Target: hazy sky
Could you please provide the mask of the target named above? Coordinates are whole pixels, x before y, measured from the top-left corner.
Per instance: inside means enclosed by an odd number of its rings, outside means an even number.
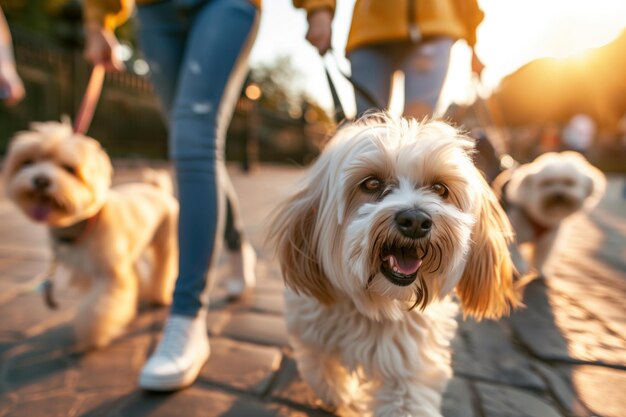
[[[488,88],[495,86],[501,78],[533,59],[546,56],[562,57],[582,52],[586,49],[603,45],[615,38],[626,26],[626,0],[478,0],[485,13],[485,18],[478,30],[477,52],[486,66],[483,81]],[[331,102],[319,54],[304,39],[307,27],[305,11],[294,9],[291,0],[263,0],[263,9],[260,29],[251,58],[252,66],[261,62],[271,62],[279,55],[290,55],[303,76],[295,87],[307,92],[325,106],[329,106]],[[453,101],[467,101],[472,94],[469,71],[469,50],[463,42],[458,42],[453,49],[450,69],[442,97],[443,105]],[[339,55],[343,56],[354,0],[339,0],[333,26],[333,46]],[[354,108],[352,93],[347,83],[340,83],[340,94],[348,111]],[[340,65],[349,72],[349,64],[344,60]]]

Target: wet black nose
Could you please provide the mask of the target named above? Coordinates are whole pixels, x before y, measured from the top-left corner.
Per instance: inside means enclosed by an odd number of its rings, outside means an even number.
[[[42,191],[46,189],[50,186],[50,179],[47,177],[43,175],[36,175],[32,180],[33,187],[37,190]]]
[[[395,222],[400,232],[405,236],[411,238],[421,238],[425,236],[430,232],[433,223],[431,217],[423,211],[418,209],[408,209],[397,213],[395,216]]]

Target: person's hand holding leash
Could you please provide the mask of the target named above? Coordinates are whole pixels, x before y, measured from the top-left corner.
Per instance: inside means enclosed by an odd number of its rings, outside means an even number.
[[[331,47],[332,24],[333,12],[327,8],[320,8],[311,12],[308,16],[309,27],[306,38],[319,52],[322,57]]]
[[[5,62],[5,58],[0,58],[0,100],[3,100],[6,105],[11,106],[22,100],[25,95],[25,90],[22,81],[17,73],[13,64]]]
[[[17,73],[12,48],[12,44],[11,35],[7,24],[1,9],[0,10],[0,99],[6,104],[10,106],[19,102],[25,95],[25,91],[22,80]]]
[[[100,26],[91,24],[86,26],[86,44],[84,54],[85,59],[93,65],[103,64],[107,71],[122,71],[125,67],[123,63],[115,52],[120,45],[113,31]]]

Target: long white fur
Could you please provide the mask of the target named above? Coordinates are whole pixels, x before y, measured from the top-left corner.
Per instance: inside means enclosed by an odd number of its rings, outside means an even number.
[[[527,244],[526,259],[520,255],[516,257],[516,268],[523,273],[532,272],[545,275],[548,261],[554,250],[560,229],[565,219],[577,212],[590,210],[598,204],[606,189],[606,179],[603,173],[587,161],[580,153],[572,151],[550,152],[540,156],[530,163],[522,165],[509,174],[510,178],[504,190],[506,199],[511,203],[507,210],[507,214],[514,228],[518,245]],[[550,212],[544,208],[544,201],[555,193],[560,193],[570,200],[570,207]],[[539,234],[535,233],[536,224],[546,230]]]
[[[276,246],[286,283],[286,317],[290,340],[300,373],[322,401],[340,411],[346,407],[357,408],[361,415],[392,416],[440,416],[441,396],[452,373],[450,365],[450,342],[455,332],[458,307],[450,296],[456,287],[466,312],[478,316],[498,317],[518,302],[512,290],[512,272],[507,244],[511,231],[489,188],[471,162],[472,141],[444,123],[397,119],[375,114],[340,130],[287,201],[279,207],[272,222],[270,236]],[[434,220],[430,240],[442,244],[440,265],[436,268],[437,258],[426,257],[415,282],[407,287],[394,286],[380,271],[379,253],[371,253],[381,239],[396,239],[398,234],[390,220],[398,211],[416,207],[427,212]],[[389,192],[376,198],[360,194],[358,181],[376,174],[389,183]],[[434,193],[431,187],[435,181],[448,181],[451,196],[445,199]],[[421,308],[410,309],[421,286],[428,290]]]

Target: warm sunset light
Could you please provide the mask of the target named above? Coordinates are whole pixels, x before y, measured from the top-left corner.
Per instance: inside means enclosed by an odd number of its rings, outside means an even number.
[[[507,417],[626,416],[626,23],[625,0],[0,0],[0,417],[308,416]]]
[[[261,96],[261,91],[260,87],[256,84],[251,84],[246,87],[245,92],[246,97],[251,100],[258,100]]]
[[[592,4],[588,1],[570,0],[530,0],[521,2],[509,0],[478,0],[485,13],[485,18],[478,30],[478,39],[477,52],[486,66],[483,76],[483,83],[487,93],[497,86],[501,79],[532,60],[544,57],[565,58],[574,56],[584,61],[587,50],[608,44],[626,28],[626,2],[615,0],[601,0]],[[470,82],[469,65],[469,49],[460,41],[454,48],[448,80],[442,95],[442,107],[453,101],[465,103],[473,100],[475,92]]]
[[[485,13],[485,18],[478,30],[477,50],[486,67],[482,77],[486,93],[496,87],[501,79],[532,60],[543,57],[568,57],[577,54],[583,61],[586,49],[599,47],[611,41],[626,28],[626,2],[622,0],[600,0],[593,2],[582,0],[478,0]],[[290,0],[266,1],[260,32],[252,56],[252,64],[272,61],[279,55],[289,55],[303,75],[294,88],[302,89],[325,105],[330,105],[331,99],[326,87],[322,64],[316,51],[305,41],[306,23],[305,12],[294,9]],[[469,72],[469,50],[462,41],[453,48],[449,77],[443,92],[441,106],[445,107],[452,101],[467,102],[473,99],[475,92]],[[346,42],[354,0],[338,0],[333,27],[333,47],[341,56]],[[340,91],[345,98],[347,111],[352,108],[351,92],[347,86],[339,85]],[[344,68],[349,69],[349,65],[345,62]]]

